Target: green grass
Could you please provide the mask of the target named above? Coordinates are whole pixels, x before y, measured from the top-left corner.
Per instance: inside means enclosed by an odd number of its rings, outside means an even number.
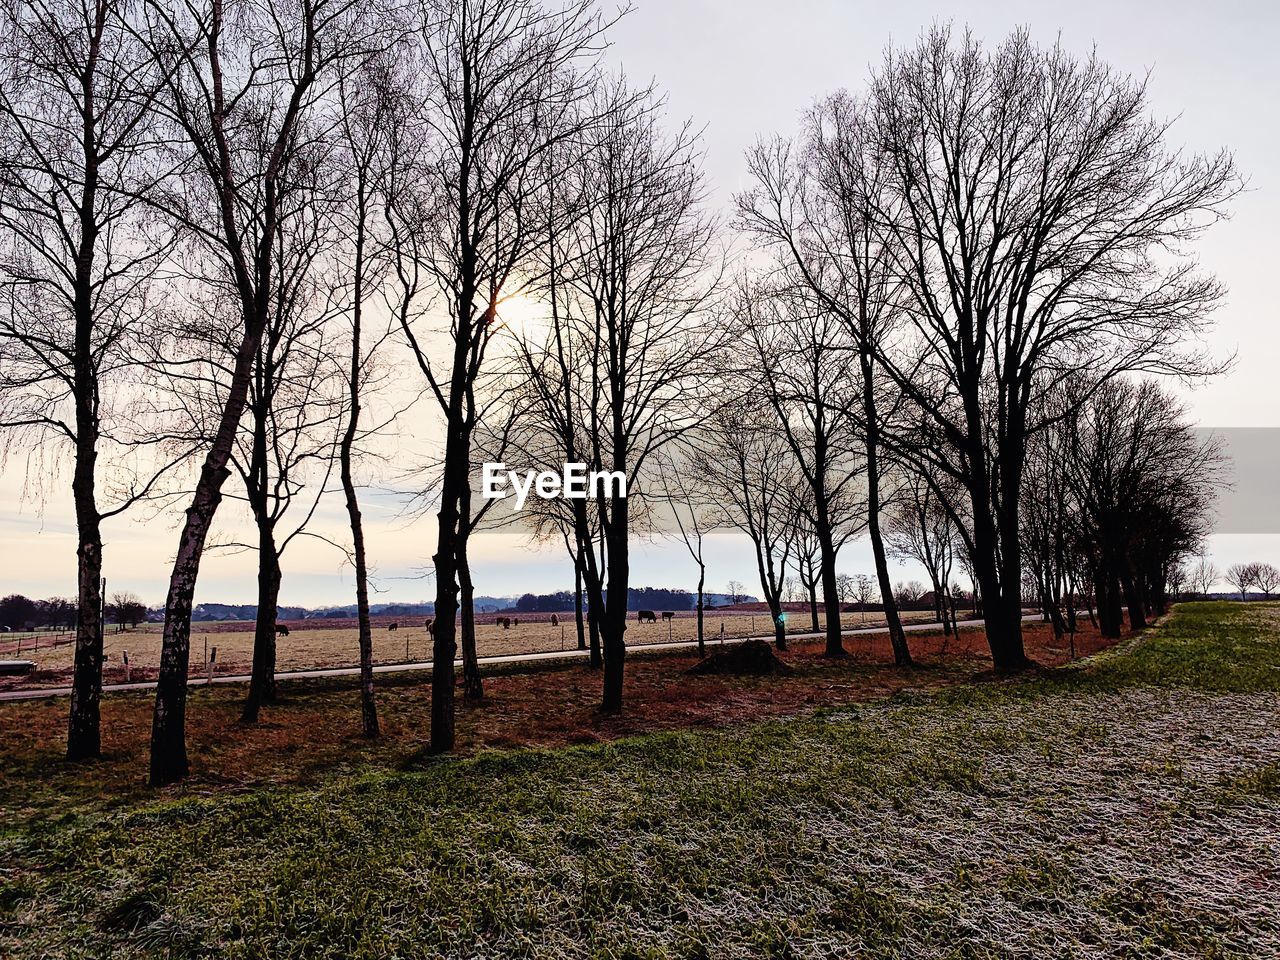
[[[1280,702],[1280,609],[1219,603],[1187,605],[1138,644],[1077,669],[1029,681],[999,682],[724,731],[657,734],[601,746],[497,754],[435,762],[413,772],[336,778],[319,786],[192,799],[11,826],[0,835],[0,957],[396,957],[463,956],[686,957],[897,956],[964,957],[1240,957],[1280,955],[1274,839],[1280,832],[1280,748],[1274,728]]]

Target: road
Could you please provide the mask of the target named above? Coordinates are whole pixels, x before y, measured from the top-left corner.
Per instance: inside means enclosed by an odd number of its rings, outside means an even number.
[[[524,654],[497,655],[478,658],[480,666],[536,664],[548,661],[569,661],[588,658],[589,651],[575,649]],[[333,668],[322,668],[277,672],[276,681],[348,677],[359,675],[359,666]],[[70,696],[73,689],[69,686],[0,691],[0,702]],[[431,672],[432,666],[430,661],[376,665],[372,670],[376,674],[419,672]],[[637,644],[628,648],[628,652],[697,648],[697,640]],[[189,686],[246,683],[251,679],[247,673],[190,679]],[[156,681],[104,684],[103,694],[153,690]],[[881,626],[843,630],[843,636],[869,635],[886,633],[888,628]],[[916,632],[938,629],[938,622],[904,624],[904,632]],[[788,634],[788,640],[822,639],[824,633]],[[982,620],[973,619],[957,622],[960,627],[982,626]],[[772,641],[774,637],[770,634],[752,638]],[[708,640],[708,646],[720,643],[719,636]],[[1025,616],[1024,620],[1039,619],[1038,613]],[[748,638],[732,638],[731,642],[738,642]],[[459,659],[454,664],[460,668],[463,662]]]

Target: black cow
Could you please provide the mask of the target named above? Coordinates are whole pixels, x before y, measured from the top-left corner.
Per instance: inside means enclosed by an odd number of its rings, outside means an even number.
[[[550,622],[552,626],[559,625],[559,620],[557,614],[552,613],[550,618]]]
[[[641,623],[647,622],[656,623],[658,618],[653,610],[638,610],[638,622]]]
[[[665,611],[661,613],[662,621],[670,621],[674,619],[674,612]]]
[[[434,636],[434,619],[429,619],[424,622],[424,626],[428,635],[432,637]]]
[[[391,622],[387,627],[387,631],[398,631],[398,622]]]
[[[286,624],[278,623],[275,626],[275,631],[278,636],[288,636],[290,633],[290,629]]]

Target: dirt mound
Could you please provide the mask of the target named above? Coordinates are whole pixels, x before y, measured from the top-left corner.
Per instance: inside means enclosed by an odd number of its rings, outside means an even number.
[[[704,659],[689,669],[687,673],[695,675],[765,675],[791,673],[791,668],[775,656],[773,648],[764,640],[752,639],[720,650]]]

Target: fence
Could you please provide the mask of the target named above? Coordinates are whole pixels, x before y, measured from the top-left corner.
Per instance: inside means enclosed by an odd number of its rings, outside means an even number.
[[[0,634],[0,656],[16,656],[26,652],[37,652],[42,649],[50,649],[75,642],[75,632],[38,632],[33,632]]]

